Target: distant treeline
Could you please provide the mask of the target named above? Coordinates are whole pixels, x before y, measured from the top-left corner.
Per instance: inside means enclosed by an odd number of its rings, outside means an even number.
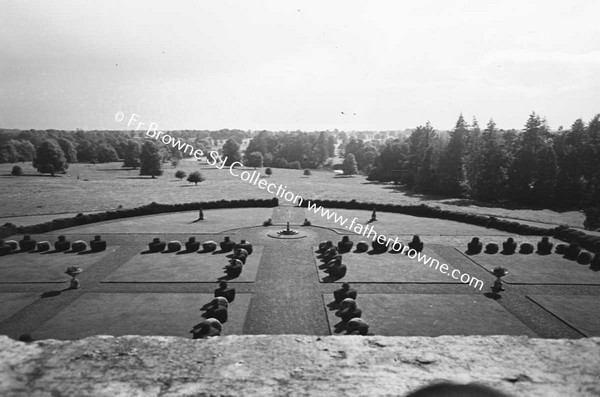
[[[169,131],[169,135],[205,152],[216,150],[230,164],[240,160],[245,166],[305,169],[330,168],[337,148],[340,155],[353,157],[358,171],[375,181],[395,182],[416,193],[438,194],[459,198],[469,198],[489,202],[572,208],[598,207],[600,200],[600,114],[587,123],[580,119],[576,120],[569,129],[550,130],[545,120],[532,112],[522,131],[498,129],[492,119],[483,130],[475,119],[469,124],[460,115],[454,129],[448,132],[438,132],[428,123],[412,130],[379,132],[341,132],[337,131],[305,132],[254,132],[238,130],[200,131],[195,130]],[[63,172],[70,163],[123,161],[125,167],[139,167],[143,175],[161,175],[160,162],[181,160],[182,152],[172,145],[147,141],[143,131],[116,131],[0,130],[0,163],[31,161],[40,172]],[[243,140],[251,138],[243,154],[240,149]]]
[[[0,163],[14,163],[33,160],[36,154],[36,150],[46,140],[55,141],[60,147],[68,163],[82,162],[87,163],[103,163],[126,159],[132,147],[129,143],[134,142],[142,143],[144,131],[95,131],[29,130],[24,131],[16,130],[0,129]],[[173,131],[172,135],[177,137],[199,149],[207,150],[222,143],[227,139],[232,138],[241,141],[252,136],[250,132],[238,130],[198,131],[186,130],[182,131]],[[161,150],[164,160],[182,157],[181,151],[161,144]]]
[[[369,173],[369,179],[379,181],[395,181],[418,193],[442,194],[452,197],[467,197],[489,202],[509,202],[547,207],[582,208],[600,205],[600,115],[596,115],[588,124],[578,118],[569,129],[551,132],[544,119],[532,112],[523,131],[499,130],[491,119],[483,131],[475,120],[469,125],[460,115],[454,129],[447,134],[438,133],[428,124],[416,128],[408,138],[388,141],[381,149]]]

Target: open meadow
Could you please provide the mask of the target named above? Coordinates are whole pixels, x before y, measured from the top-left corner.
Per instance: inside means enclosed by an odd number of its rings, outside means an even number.
[[[18,225],[36,223],[20,217],[53,214],[72,214],[116,209],[120,206],[130,208],[154,202],[167,204],[230,199],[271,198],[272,195],[231,175],[227,169],[220,170],[203,162],[192,160],[183,160],[176,169],[167,163],[163,164],[164,174],[156,179],[139,175],[139,171],[121,167],[123,163],[90,164],[72,163],[67,173],[53,177],[37,173],[30,163],[21,163],[24,175],[18,178],[10,175],[12,164],[0,164],[0,222],[4,223],[18,217],[14,223]],[[579,211],[558,212],[547,209],[508,209],[474,204],[470,201],[408,194],[392,184],[369,182],[364,176],[343,177],[331,171],[313,171],[311,176],[305,177],[302,170],[272,168],[274,173],[267,178],[263,169],[257,169],[273,184],[287,186],[287,190],[306,199],[313,198],[390,204],[439,206],[440,208],[525,221],[532,224],[541,223],[553,225],[567,224],[581,229],[585,216]],[[200,171],[206,179],[196,186],[174,176],[177,169],[187,172]]]

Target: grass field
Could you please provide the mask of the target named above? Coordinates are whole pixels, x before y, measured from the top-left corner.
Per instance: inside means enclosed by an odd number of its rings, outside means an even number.
[[[18,177],[9,176],[13,164],[0,164],[0,217],[6,218],[17,216],[85,212],[115,209],[120,206],[126,208],[135,207],[155,201],[159,203],[179,203],[228,199],[271,198],[270,194],[231,175],[227,169],[220,170],[205,163],[185,159],[176,169],[164,163],[164,175],[155,179],[139,176],[139,170],[122,169],[122,163],[93,164],[71,164],[67,174],[52,177],[38,174],[29,162],[20,164],[25,175]],[[550,210],[508,209],[476,205],[467,200],[462,200],[411,195],[398,189],[394,185],[368,182],[363,176],[341,177],[331,171],[314,171],[310,177],[303,176],[303,170],[273,169],[273,175],[268,178],[271,183],[286,185],[288,190],[305,198],[333,199],[410,205],[425,204],[453,210],[556,225],[567,224],[576,227],[582,227],[584,215],[578,211],[558,212]],[[179,168],[187,173],[197,170],[201,171],[206,180],[197,186],[175,178],[174,174]]]

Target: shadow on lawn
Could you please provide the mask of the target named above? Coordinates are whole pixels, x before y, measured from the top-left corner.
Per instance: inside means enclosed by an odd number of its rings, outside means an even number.
[[[68,287],[61,290],[50,291],[44,292],[41,295],[40,293],[40,298],[42,298],[42,299],[54,297],[59,295],[63,292],[72,289]]]
[[[135,176],[137,177],[132,176],[130,177],[116,177],[116,179],[127,179],[144,180],[151,180],[154,178],[147,176]],[[155,178],[153,179],[157,179],[159,178]]]

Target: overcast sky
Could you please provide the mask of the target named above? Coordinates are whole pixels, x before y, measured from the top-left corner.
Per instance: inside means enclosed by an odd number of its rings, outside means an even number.
[[[158,123],[160,130],[225,128],[285,130],[391,130],[412,128],[429,120],[436,129],[451,129],[461,112],[469,121],[475,115],[483,126],[492,117],[500,128],[522,128],[532,110],[546,117],[551,127],[570,126],[576,118],[590,119],[600,111],[600,1],[348,1],[249,1],[61,1],[0,1],[0,127],[27,129],[125,129],[125,124],[114,121],[114,112],[137,113],[141,121]]]

